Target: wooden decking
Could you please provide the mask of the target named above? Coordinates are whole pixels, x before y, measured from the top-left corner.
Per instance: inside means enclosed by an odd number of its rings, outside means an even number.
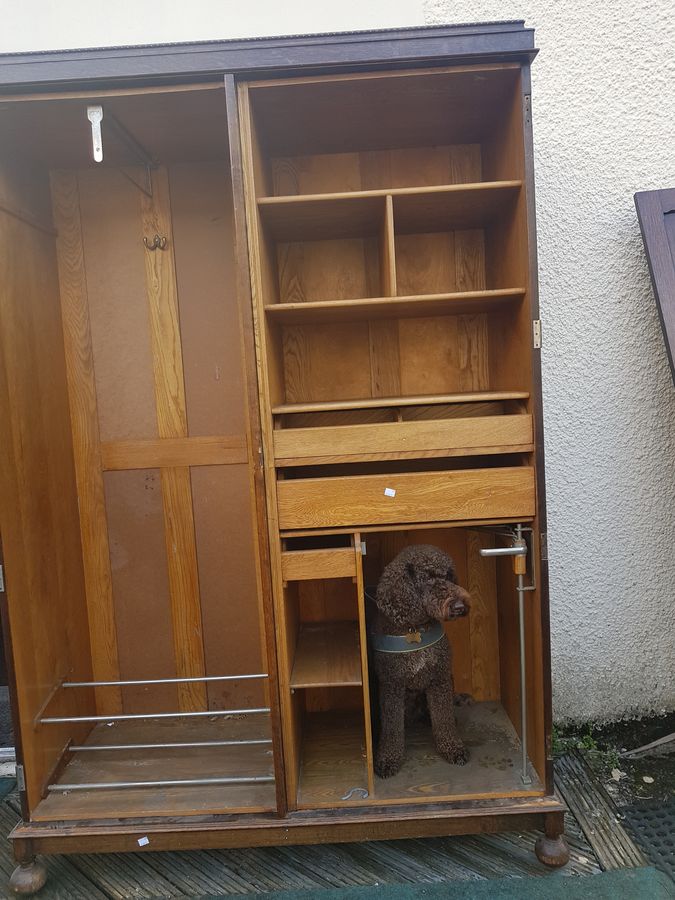
[[[561,870],[548,870],[536,860],[533,851],[536,832],[299,847],[254,848],[241,850],[129,854],[79,855],[46,858],[50,878],[39,897],[69,900],[96,900],[108,898],[195,897],[207,895],[246,895],[278,890],[302,890],[359,885],[404,883],[427,884],[446,881],[526,876],[553,878],[593,875],[608,867],[601,845],[593,850],[574,815],[568,813],[566,825],[571,851],[571,862]],[[5,836],[19,819],[18,797],[13,791],[0,804],[0,829]],[[8,841],[0,841],[0,877],[6,885],[0,888],[0,896],[8,896],[6,884],[14,865]],[[567,778],[575,776],[574,790],[579,791],[578,768],[562,765],[558,768],[558,786],[565,794]],[[589,829],[582,812],[580,817],[583,828]],[[595,813],[594,827],[600,824]]]

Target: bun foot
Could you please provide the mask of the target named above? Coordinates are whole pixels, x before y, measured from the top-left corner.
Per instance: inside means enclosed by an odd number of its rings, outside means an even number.
[[[9,887],[13,894],[27,896],[35,894],[45,885],[47,878],[47,869],[43,863],[35,859],[31,861],[19,864],[14,870],[9,881]]]
[[[555,837],[550,837],[545,835],[538,838],[535,844],[535,854],[540,862],[550,867],[561,867],[567,864],[570,858],[570,852],[568,844],[564,836],[562,834]]]

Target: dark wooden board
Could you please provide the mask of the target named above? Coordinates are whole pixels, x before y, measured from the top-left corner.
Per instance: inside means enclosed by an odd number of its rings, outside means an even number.
[[[651,276],[653,288],[661,322],[672,375],[675,383],[675,188],[635,193],[634,198]]]

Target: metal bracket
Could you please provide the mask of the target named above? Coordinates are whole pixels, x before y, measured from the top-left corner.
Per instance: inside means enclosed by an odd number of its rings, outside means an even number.
[[[4,566],[0,564],[0,593],[4,593],[5,591],[4,572]]]
[[[17,786],[20,792],[25,792],[26,788],[24,766],[21,764],[16,764],[16,776]]]
[[[102,105],[87,106],[87,117],[91,125],[92,147],[93,158],[95,162],[99,163],[103,161],[103,150],[101,124],[104,116]]]
[[[533,349],[541,349],[542,343],[542,332],[541,321],[541,319],[533,320]]]

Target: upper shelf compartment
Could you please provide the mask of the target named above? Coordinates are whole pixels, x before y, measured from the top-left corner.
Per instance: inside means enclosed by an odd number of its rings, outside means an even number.
[[[491,64],[440,69],[377,73],[258,82],[248,87],[253,142],[259,149],[254,191],[258,197],[365,191],[452,184],[522,179],[522,153],[516,119],[522,122],[520,68],[517,64]]]
[[[499,182],[445,185],[425,187],[343,193],[258,198],[258,206],[262,220],[271,237],[277,240],[292,241],[350,237],[374,231],[382,220],[386,195],[391,194],[393,201],[394,226],[397,233],[433,232],[485,227],[500,216],[517,195],[522,184],[517,179]]]

